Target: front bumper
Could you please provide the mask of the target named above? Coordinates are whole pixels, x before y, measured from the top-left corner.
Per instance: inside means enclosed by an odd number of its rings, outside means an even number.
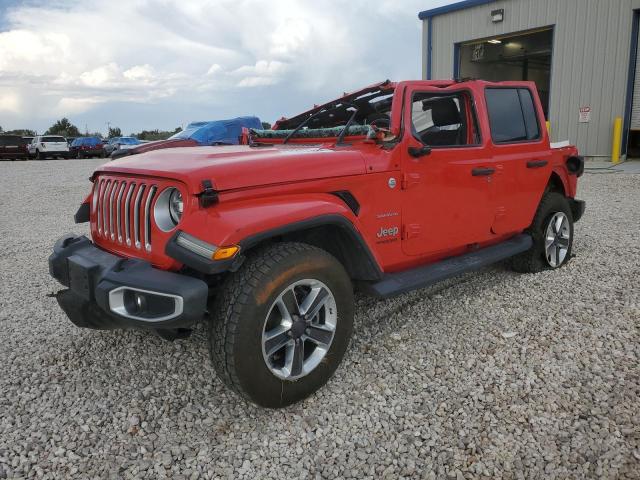
[[[188,276],[153,268],[148,262],[116,256],[98,248],[85,236],[66,235],[57,241],[49,258],[49,273],[63,285],[69,288],[57,294],[58,303],[75,325],[82,327],[100,329],[135,328],[160,329],[188,328],[201,319],[205,313],[209,288],[204,281]]]

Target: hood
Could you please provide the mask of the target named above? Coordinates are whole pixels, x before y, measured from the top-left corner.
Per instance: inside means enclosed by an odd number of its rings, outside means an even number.
[[[366,173],[364,158],[360,152],[346,149],[335,150],[331,148],[280,145],[268,147],[252,147],[241,145],[237,146],[191,147],[156,150],[112,161],[98,168],[97,172],[129,174],[177,179],[199,190],[202,180],[211,180],[216,190],[221,191],[280,183],[362,174]]]

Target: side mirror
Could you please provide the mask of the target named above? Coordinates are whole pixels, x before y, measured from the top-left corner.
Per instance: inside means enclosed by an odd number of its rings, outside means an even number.
[[[417,147],[409,147],[408,150],[409,155],[415,158],[417,158],[428,155],[431,153],[431,147],[424,145],[425,146]]]

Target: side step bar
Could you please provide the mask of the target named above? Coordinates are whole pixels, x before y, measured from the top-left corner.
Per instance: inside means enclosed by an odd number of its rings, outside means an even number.
[[[429,286],[446,279],[468,272],[476,270],[529,250],[533,244],[531,236],[526,234],[520,234],[501,243],[455,257],[449,258],[438,262],[401,272],[386,274],[379,282],[363,285],[364,292],[379,298],[386,298],[420,288]]]

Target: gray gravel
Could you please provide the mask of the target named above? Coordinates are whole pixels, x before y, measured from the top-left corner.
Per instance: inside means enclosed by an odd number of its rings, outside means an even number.
[[[534,275],[517,275],[500,266],[388,301],[359,298],[355,338],[341,368],[327,386],[307,401],[282,411],[268,411],[243,403],[217,380],[209,361],[202,327],[190,338],[169,344],[152,335],[133,331],[99,332],[75,328],[61,312],[51,294],[60,287],[48,276],[46,260],[55,239],[68,231],[86,233],[86,226],[74,226],[71,217],[89,186],[87,178],[100,161],[0,162],[0,328],[0,478],[356,478],[640,478],[640,175],[585,174],[579,195],[588,201],[587,216],[576,226],[575,258],[562,270]]]

